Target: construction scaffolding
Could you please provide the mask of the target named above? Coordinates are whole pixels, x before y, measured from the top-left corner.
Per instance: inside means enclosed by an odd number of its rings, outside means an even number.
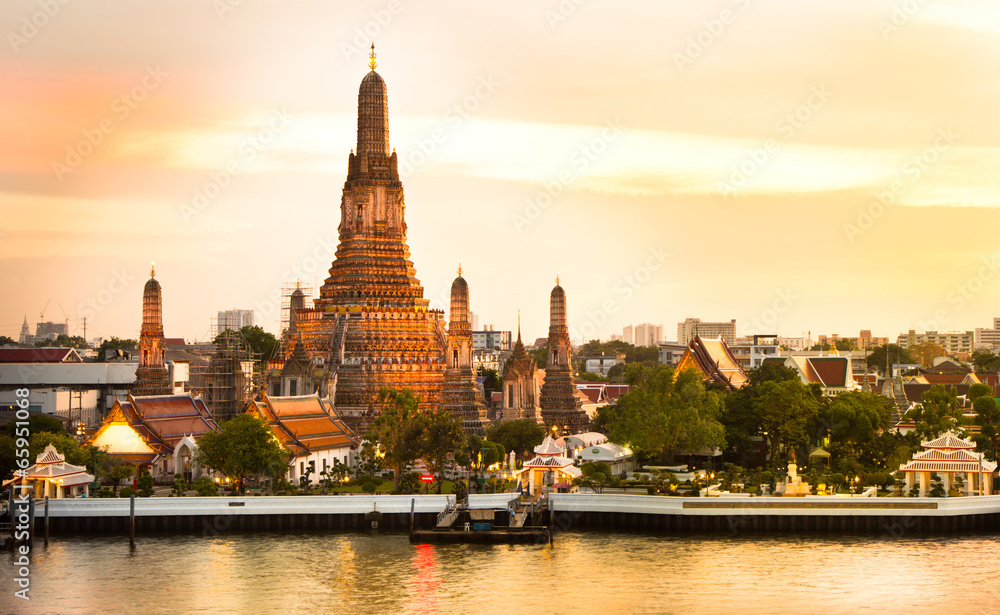
[[[221,335],[213,346],[215,351],[203,362],[191,366],[190,379],[191,393],[202,397],[212,415],[219,421],[231,418],[245,411],[247,404],[264,383],[265,375],[262,370],[259,354],[254,352],[239,332],[230,330]]]

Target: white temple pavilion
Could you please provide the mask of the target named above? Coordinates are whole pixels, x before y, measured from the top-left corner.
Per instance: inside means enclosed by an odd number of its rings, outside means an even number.
[[[93,476],[87,473],[84,467],[76,466],[65,462],[65,456],[59,453],[51,443],[36,457],[36,463],[24,470],[23,476],[18,476],[3,482],[4,487],[15,482],[24,485],[34,485],[34,496],[39,498],[46,497],[61,499],[65,497],[86,497],[89,490],[89,484],[94,480]]]
[[[992,475],[997,470],[997,463],[985,460],[983,454],[974,452],[975,444],[958,437],[951,432],[948,432],[932,441],[920,443],[924,450],[914,455],[910,462],[900,466],[900,471],[905,473],[907,492],[913,488],[915,481],[919,480],[919,495],[923,497],[928,495],[930,489],[931,475],[936,473],[942,477],[946,494],[955,482],[956,475],[962,475],[967,495],[991,495]]]
[[[566,450],[557,444],[547,435],[541,444],[533,449],[537,456],[524,464],[521,470],[515,473],[522,489],[533,496],[541,495],[547,490],[568,491],[572,490],[572,481],[582,475],[581,470],[574,466],[574,461],[564,456]]]

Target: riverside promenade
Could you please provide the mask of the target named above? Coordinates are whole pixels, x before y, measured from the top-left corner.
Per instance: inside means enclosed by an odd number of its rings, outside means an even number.
[[[828,533],[833,534],[941,534],[1000,531],[1000,496],[940,498],[890,498],[811,496],[791,498],[767,497],[675,497],[640,495],[575,493],[549,495],[552,525],[556,530],[583,529],[693,533],[766,534]],[[409,526],[411,504],[417,525],[426,526],[454,499],[451,495],[344,495],[338,496],[160,497],[135,499],[135,530],[137,535],[159,533],[190,533],[213,535],[233,531],[367,530],[376,517],[381,529],[404,530]],[[49,501],[49,534],[56,535],[128,533],[131,521],[129,499],[82,498]],[[470,495],[470,508],[492,509],[503,515],[514,493]],[[44,530],[44,503],[39,500],[36,509],[36,535]]]

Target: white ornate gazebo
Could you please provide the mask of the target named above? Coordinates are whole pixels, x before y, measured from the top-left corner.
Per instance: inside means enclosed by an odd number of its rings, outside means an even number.
[[[900,466],[900,471],[905,473],[907,491],[912,489],[915,482],[919,480],[919,493],[922,497],[929,494],[931,474],[941,474],[946,494],[952,488],[956,475],[964,475],[966,495],[991,495],[992,476],[997,468],[997,463],[985,460],[983,454],[974,452],[975,444],[967,440],[960,438],[950,431],[933,440],[920,443],[925,450],[915,454],[909,462]]]
[[[534,448],[535,457],[523,465],[522,469],[515,473],[522,488],[533,496],[542,494],[546,487],[569,490],[573,479],[578,478],[582,475],[581,469],[574,466],[574,461],[564,456],[566,450],[557,444],[547,435],[542,443]]]
[[[89,484],[94,480],[93,476],[87,473],[85,468],[67,463],[64,456],[51,443],[36,457],[36,463],[25,469],[21,476],[17,476],[4,482],[4,486],[15,483],[19,483],[23,486],[34,485],[34,497],[49,497],[59,499],[66,497],[86,497],[89,490]]]

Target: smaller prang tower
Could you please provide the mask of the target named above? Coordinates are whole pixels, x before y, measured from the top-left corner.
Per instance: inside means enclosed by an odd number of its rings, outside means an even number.
[[[572,376],[571,347],[567,324],[566,295],[556,275],[556,285],[550,293],[550,323],[548,339],[548,362],[540,395],[541,417],[546,429],[561,434],[573,434],[585,432],[589,425],[589,418],[582,408],[582,403],[574,394],[576,389]]]
[[[444,375],[442,398],[442,407],[450,411],[456,417],[462,420],[463,427],[467,432],[481,434],[488,422],[488,416],[477,386],[472,366],[473,347],[469,311],[469,291],[467,282],[462,276],[462,268],[460,263],[457,271],[458,275],[451,286],[450,316],[447,333],[446,356],[447,365]]]
[[[165,351],[166,347],[162,321],[162,299],[161,286],[155,278],[155,265],[151,270],[151,276],[145,285],[143,295],[143,308],[142,323],[139,342],[139,365],[136,371],[136,379],[131,391],[133,396],[172,395],[171,379],[165,363]]]

